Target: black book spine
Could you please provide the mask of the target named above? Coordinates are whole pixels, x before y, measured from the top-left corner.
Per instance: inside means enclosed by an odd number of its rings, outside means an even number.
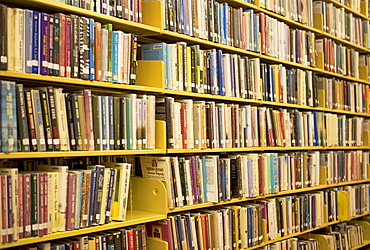
[[[122,0],[116,0],[116,17],[121,18],[123,18],[123,14],[122,10],[123,12]]]
[[[40,98],[42,109],[43,119],[44,123],[44,127],[46,138],[46,150],[48,151],[52,151],[54,150],[53,141],[53,134],[51,122],[50,118],[50,114],[48,101],[47,92],[43,90],[40,90]]]
[[[79,33],[80,42],[79,46],[80,50],[80,78],[86,80],[90,79],[89,78],[89,59],[88,61],[89,55],[89,31],[88,18],[82,17],[80,19],[80,35]]]
[[[71,73],[72,78],[79,78],[79,60],[80,56],[79,43],[80,29],[79,24],[80,26],[80,21],[79,17],[75,15],[71,15],[71,30],[72,28],[71,36],[72,34],[71,45],[72,50],[71,52],[72,56],[71,61],[71,67],[72,75]]]
[[[0,70],[7,70],[8,68],[8,60],[7,55],[8,57],[7,38],[7,24],[8,20],[7,15],[7,6],[0,4]]]
[[[50,113],[50,118],[52,130],[53,140],[54,149],[55,151],[59,151],[60,150],[59,131],[57,118],[56,113],[55,100],[54,91],[53,87],[49,86],[51,87],[47,87],[48,93],[48,98]]]
[[[69,94],[67,94],[65,99],[66,105],[66,109],[67,119],[68,129],[70,138],[70,148],[73,152],[74,151],[77,149],[76,144],[76,139],[74,127],[72,111],[72,106],[71,95]]]
[[[24,92],[22,84],[16,84],[17,113],[18,131],[18,150],[21,152],[29,152],[30,150],[30,144],[28,126],[26,107],[25,98]]]
[[[130,66],[131,64],[129,75],[129,84],[131,85],[135,85],[136,80],[136,76],[137,58],[137,35],[132,34],[131,37],[131,41],[132,43],[131,48],[132,52]]]
[[[77,94],[73,93],[74,94],[70,94],[71,98],[72,119],[73,121],[74,128],[74,132],[76,139],[76,150],[80,151],[81,149],[82,151],[82,142],[81,129],[79,113],[79,108],[78,103]]]
[[[31,143],[31,151],[37,152],[37,141],[35,124],[34,117],[34,112],[32,107],[32,103],[31,90],[27,89],[28,90],[25,90],[26,101],[27,113],[28,118],[29,132]]]

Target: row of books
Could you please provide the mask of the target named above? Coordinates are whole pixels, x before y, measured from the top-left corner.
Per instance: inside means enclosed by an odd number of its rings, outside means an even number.
[[[0,43],[3,49],[2,59],[0,69],[45,75],[68,77],[127,84],[135,84],[135,76],[137,41],[138,36],[120,31],[114,31],[111,24],[103,25],[91,18],[82,17],[75,15],[66,15],[61,13],[53,15],[36,11],[25,9],[11,8],[4,5],[0,5],[3,20],[0,31],[3,38]]]
[[[256,46],[261,46],[261,53],[284,60],[293,62],[308,66],[315,67],[316,63],[315,58],[315,34],[312,32],[298,29],[289,26],[284,22],[282,22],[263,13],[259,13],[260,19],[259,23],[253,25],[258,25],[259,29],[259,34],[261,37],[261,44]]]
[[[360,83],[347,81],[333,78],[329,78],[318,76],[315,79],[317,83],[317,89],[314,93],[318,91],[322,93],[322,97],[319,100],[319,106],[331,109],[343,110],[347,111],[365,113],[369,112],[369,101],[370,94],[369,90],[369,85]]]
[[[85,166],[85,170],[69,170],[67,166],[38,165],[36,171],[18,172],[18,168],[0,168],[1,191],[0,195],[1,219],[1,227],[0,238],[2,243],[11,242],[20,239],[47,235],[59,231],[73,230],[108,223],[113,220],[124,221],[126,217],[131,171],[131,163],[104,163],[104,165]]]
[[[269,64],[261,63],[261,71],[263,100],[284,103],[288,103],[314,107],[321,107],[363,113],[367,113],[370,111],[368,106],[370,89],[368,85],[360,83],[347,81],[339,79],[317,76],[315,72],[298,69],[291,69],[286,67],[281,64]]]
[[[296,146],[364,146],[363,138],[368,129],[368,119],[361,117],[354,117],[329,113],[310,111],[303,111],[287,109],[277,109],[256,106],[200,101],[194,101],[190,99],[175,99],[171,97],[165,97],[156,99],[156,120],[166,120],[167,149],[217,148],[229,148],[275,146],[285,147]]]
[[[169,243],[169,249],[185,249],[178,245],[196,246],[205,249],[233,249],[233,246],[244,248],[256,246],[260,245],[264,241],[271,240],[286,236],[295,233],[318,227],[329,221],[337,221],[340,216],[340,209],[338,210],[341,200],[337,198],[337,193],[343,191],[331,190],[327,190],[317,192],[304,194],[295,196],[289,196],[257,201],[252,204],[238,204],[231,206],[226,206],[215,208],[209,210],[195,211],[191,213],[176,214],[163,221],[147,224],[151,227],[161,228],[163,235],[162,239]],[[366,196],[352,198],[366,198],[368,203],[369,190],[368,192],[369,185],[364,185],[367,189]],[[368,211],[368,204],[366,204],[366,209],[362,209],[367,213]],[[147,228],[149,236],[152,230]]]
[[[259,70],[260,66],[259,58],[250,58],[234,54],[224,53],[220,50],[213,49],[205,50],[201,50],[199,45],[193,45],[189,46],[184,42],[179,42],[175,44],[158,43],[154,44],[145,44],[141,46],[141,60],[159,60],[164,62],[165,68],[165,84],[166,88],[175,90],[231,96],[242,97],[253,97],[260,100],[259,80],[260,76]]]
[[[354,11],[359,13],[363,13],[360,11],[362,10],[361,7],[361,3],[364,1],[362,0],[336,0],[336,2],[340,3],[350,8]],[[366,12],[367,13],[370,13],[368,12],[367,11],[366,9]]]
[[[341,223],[321,229],[316,232],[312,234],[301,236],[304,238],[308,238],[315,239],[319,240],[323,238],[326,240],[326,243],[320,247],[333,247],[333,249],[342,249],[349,250],[355,247],[362,245],[364,242],[364,234],[369,233],[365,231],[361,223],[356,225],[357,221],[352,221],[349,223]],[[366,221],[366,217],[360,218],[360,222],[362,221]]]
[[[259,247],[255,249],[260,250],[275,250],[279,249],[280,250],[284,249],[305,250],[319,250],[320,248],[319,241],[316,239],[311,238],[307,239],[297,238],[292,238],[288,239],[272,243],[269,244],[263,247]]]
[[[302,23],[309,26],[313,26],[313,0],[302,0],[298,1],[294,0],[283,1],[261,0],[260,3],[260,7],[281,15],[292,20]]]
[[[273,243],[263,247],[257,248],[259,250],[287,249],[293,249],[302,250],[309,249],[313,250],[324,249],[325,247],[329,247],[334,249],[338,249],[349,250],[355,247],[362,245],[364,241],[364,234],[367,233],[361,224],[356,224],[355,225],[356,221],[348,223],[341,223],[321,229],[317,230],[316,232],[303,235],[298,238],[293,238]],[[325,237],[325,245],[321,240]]]
[[[355,78],[359,78],[359,52],[337,43],[331,39],[325,38],[316,39],[315,44],[316,52],[320,52],[323,53],[322,65],[324,70]]]
[[[150,95],[143,95],[129,94],[117,96],[103,96],[93,95],[89,89],[69,93],[60,88],[49,87],[23,88],[23,85],[10,81],[0,81],[2,100],[0,104],[1,115],[1,138],[2,152],[14,152],[19,151],[23,152],[36,151],[99,150],[140,149],[154,149],[155,143],[155,97]]]
[[[148,178],[160,179],[168,184],[168,203],[170,208],[207,202],[212,202],[216,203],[234,198],[241,198],[256,197],[284,191],[329,184],[367,179],[368,177],[369,152],[355,151],[338,151],[324,152],[315,151],[311,152],[277,153],[260,153],[217,155],[199,155],[179,157],[175,156],[140,156],[140,163],[143,177]]]
[[[165,29],[192,36],[218,43],[237,47],[259,52],[259,38],[257,34],[259,33],[258,23],[259,15],[253,13],[253,10],[243,10],[243,8],[234,7],[225,2],[220,2],[213,0],[207,1],[191,0],[169,1],[163,0],[164,14],[164,25]]]
[[[115,0],[117,1],[111,0],[53,0],[58,2],[67,4],[89,10],[115,17],[140,23],[142,23],[142,5],[141,1],[133,0]]]
[[[117,250],[136,249],[140,250],[144,250],[148,249],[147,238],[146,225],[135,225],[135,226],[108,231],[105,231],[97,233],[58,240],[50,242],[34,244],[29,246],[21,247],[18,249],[27,250],[66,250],[64,249],[78,250],[82,249],[87,250],[98,250],[102,249]]]
[[[318,20],[323,25],[323,31],[342,39],[343,39],[360,46],[369,48],[370,45],[367,39],[369,39],[369,20],[364,20],[358,17],[353,15],[353,13],[345,11],[345,8],[336,6],[332,3],[330,3],[323,1],[313,1],[313,14],[322,14],[322,20]]]

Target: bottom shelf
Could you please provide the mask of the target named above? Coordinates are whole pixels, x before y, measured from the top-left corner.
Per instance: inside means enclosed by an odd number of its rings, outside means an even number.
[[[167,215],[147,212],[141,211],[132,210],[127,212],[127,220],[123,222],[113,222],[103,225],[89,227],[71,231],[59,232],[54,233],[40,237],[35,237],[23,239],[13,242],[8,243],[0,244],[0,249],[5,249],[13,247],[28,245],[37,243],[42,242],[56,240],[71,237],[104,231],[135,225],[165,219]]]
[[[351,250],[355,250],[360,249],[366,246],[370,245],[370,240],[364,240],[364,243],[361,245],[357,246],[353,248],[351,248]]]

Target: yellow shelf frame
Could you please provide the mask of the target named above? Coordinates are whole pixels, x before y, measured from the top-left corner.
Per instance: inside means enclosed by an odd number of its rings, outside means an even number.
[[[149,179],[134,177],[132,180],[132,190],[130,190],[131,197],[129,199],[129,207],[132,206],[127,212],[126,217],[127,217],[126,221],[120,222],[115,221],[104,225],[95,226],[76,230],[52,233],[41,237],[35,237],[23,239],[14,242],[6,243],[0,243],[0,249],[6,249],[11,247],[15,247],[43,242],[81,235],[120,228],[165,219],[167,216],[167,205],[166,190],[163,182],[153,179]]]

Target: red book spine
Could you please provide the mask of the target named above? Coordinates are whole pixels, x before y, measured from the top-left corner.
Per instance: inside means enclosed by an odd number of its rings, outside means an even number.
[[[257,195],[264,195],[265,186],[264,177],[264,167],[263,156],[259,155],[258,158],[258,164],[259,168],[258,166],[259,174],[259,194]]]
[[[138,3],[138,22],[141,23],[142,23],[142,1],[141,0],[137,1]]]
[[[65,27],[66,21],[65,14],[57,14],[56,17],[57,15],[60,19],[60,29],[59,52],[59,76],[64,77],[65,77]]]
[[[44,235],[44,227],[43,229],[44,223],[44,213],[45,205],[44,207],[45,200],[44,191],[45,193],[44,186],[44,177],[43,173],[41,173],[37,176],[39,176],[38,183],[38,191],[39,189],[38,198],[38,209],[39,207],[38,216],[39,232],[38,236],[40,236],[40,237]]]
[[[1,233],[2,243],[4,243],[8,242],[8,237],[7,230],[8,226],[7,211],[7,201],[8,203],[7,196],[7,176],[5,175],[0,175],[0,185],[1,189],[0,191],[2,203],[1,201],[1,211],[2,215],[1,226]]]
[[[24,213],[23,190],[23,174],[18,174],[18,227],[19,239],[25,238],[24,237]]]
[[[71,76],[71,17],[67,15],[65,17],[65,68],[65,76],[70,78]]]
[[[96,21],[94,26],[95,32],[95,44],[94,42],[95,50],[95,54],[94,52],[95,60],[94,58],[95,64],[96,80],[98,81],[102,81],[102,57],[101,59],[102,51],[102,40],[101,42],[102,36],[101,27],[101,23],[97,22]]]
[[[187,115],[187,108],[186,103],[181,103],[181,124],[182,140],[183,148],[186,149],[187,149]]]
[[[227,139],[231,140],[231,147],[234,148],[236,147],[236,129],[236,123],[235,125],[236,120],[235,113],[234,114],[235,107],[233,106],[232,105],[230,110],[231,112],[231,136]],[[227,148],[229,143],[226,143],[226,139],[228,138],[224,138],[224,148]],[[226,121],[220,121],[223,122],[228,122]]]
[[[129,229],[131,230],[126,230],[127,247],[127,250],[135,250],[135,246],[134,231],[133,229]]]
[[[25,174],[27,173],[23,174],[23,181],[24,179],[23,186],[23,196],[24,210],[23,208],[24,214],[24,238],[28,238],[31,237],[31,178],[30,174]]]
[[[286,137],[285,132],[286,134],[285,125],[284,115],[282,111],[279,112],[281,125],[282,137],[282,146],[285,147],[286,147]]]
[[[44,179],[43,183],[44,195],[43,193],[44,198],[44,202],[43,219],[43,225],[44,235],[47,235],[48,233],[48,173],[43,173]]]
[[[66,230],[74,230],[75,228],[75,220],[76,194],[76,174],[71,172],[69,172],[68,175],[68,181],[67,200],[67,221]]]
[[[127,20],[129,20],[129,0],[123,0],[123,18]]]

